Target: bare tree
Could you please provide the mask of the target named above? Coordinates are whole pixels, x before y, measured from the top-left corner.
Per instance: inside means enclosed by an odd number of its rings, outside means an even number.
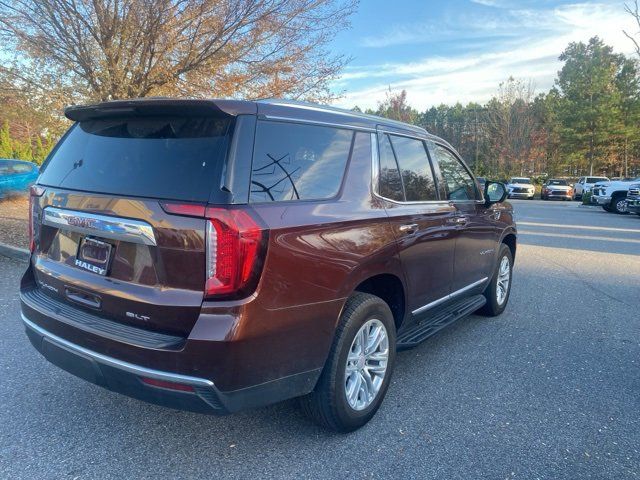
[[[0,51],[13,61],[5,65],[0,72],[15,85],[35,89],[55,86],[57,91],[72,92],[86,99],[103,100],[159,95],[177,95],[197,97],[240,97],[253,98],[277,96],[326,100],[332,96],[329,86],[347,60],[344,56],[329,56],[326,46],[336,33],[348,26],[348,18],[356,9],[358,0],[0,0]]]
[[[494,143],[493,147],[496,157],[493,163],[493,171],[510,174],[516,173],[524,174],[526,170],[533,169],[533,159],[531,155],[534,143],[533,136],[536,125],[535,115],[531,106],[535,90],[533,82],[524,82],[510,77],[507,81],[500,84],[498,94],[487,105],[487,111],[488,127]]]
[[[633,4],[625,4],[625,11],[629,13],[635,20],[638,26],[638,30],[635,34],[631,34],[626,31],[622,31],[633,43],[638,57],[640,57],[640,6],[638,0],[634,0]],[[637,35],[639,38],[636,38]]]

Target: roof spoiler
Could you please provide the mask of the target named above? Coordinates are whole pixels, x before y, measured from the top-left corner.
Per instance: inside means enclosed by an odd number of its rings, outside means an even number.
[[[232,100],[213,100],[154,98],[142,98],[144,99],[122,100],[111,101],[90,105],[76,105],[65,108],[64,113],[69,120],[81,122],[88,120],[117,117],[136,116],[217,116],[226,115],[235,116],[241,114],[255,114],[257,110],[255,103]]]

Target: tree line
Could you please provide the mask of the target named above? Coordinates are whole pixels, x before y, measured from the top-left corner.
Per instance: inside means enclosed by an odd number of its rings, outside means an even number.
[[[572,177],[601,174],[624,177],[640,175],[640,89],[638,60],[615,52],[597,36],[586,42],[571,43],[559,57],[563,64],[553,87],[547,92],[536,94],[531,82],[510,78],[501,84],[495,96],[485,104],[476,103],[433,106],[421,112],[408,105],[406,92],[388,92],[386,100],[367,112],[419,125],[450,142],[479,175],[501,178],[517,175],[526,176],[559,176]]]
[[[329,53],[328,46],[337,33],[349,26],[349,18],[357,10],[358,0],[186,0],[0,0],[0,105],[0,156],[42,161],[69,124],[62,114],[65,105],[144,96],[255,98],[280,97],[329,103],[339,95],[330,88],[349,58]],[[637,0],[625,8],[636,20],[639,32],[625,32],[636,49],[638,59],[616,53],[599,38],[570,44],[560,56],[563,66],[551,91],[537,94],[529,81],[510,78],[497,87],[497,94],[488,102],[413,108],[408,105],[406,92],[392,93],[371,112],[419,125],[451,142],[479,174],[495,177],[540,174],[574,176],[592,173],[625,176],[640,173],[640,94],[638,60],[640,56],[640,18]]]

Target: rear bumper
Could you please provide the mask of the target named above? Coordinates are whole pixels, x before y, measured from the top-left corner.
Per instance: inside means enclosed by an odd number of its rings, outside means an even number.
[[[60,322],[52,316],[44,316],[26,302],[22,296],[22,318],[30,342],[49,362],[78,377],[112,391],[151,403],[180,410],[222,415],[246,409],[264,406],[308,393],[313,389],[322,369],[318,368],[293,374],[234,390],[220,390],[212,378],[190,375],[185,365],[185,350],[164,352],[173,356],[174,362],[154,362],[153,350],[135,348],[140,363],[124,360],[115,356],[118,350],[113,348],[104,353],[80,344],[53,332],[44,325],[56,326]],[[233,353],[233,347],[227,346],[228,355],[224,364],[217,367],[234,372],[238,376],[245,374],[248,366],[237,362],[238,358]],[[207,342],[210,346],[200,345],[203,353],[215,348],[215,342]],[[169,382],[169,386],[148,384],[143,379],[154,381]],[[171,365],[181,365],[181,373],[166,369]],[[209,356],[198,359],[205,363],[216,360]],[[91,334],[83,333],[80,338],[89,339]],[[193,372],[203,372],[196,367]],[[67,325],[63,331],[69,331]]]
[[[51,363],[85,380],[113,391],[159,405],[184,410],[224,414],[230,411],[221,400],[220,394],[210,380],[151,369],[116,359],[81,347],[51,333],[30,320],[22,313],[27,336],[34,347]],[[145,384],[141,378],[148,378],[182,385],[192,388],[192,392],[170,390]]]

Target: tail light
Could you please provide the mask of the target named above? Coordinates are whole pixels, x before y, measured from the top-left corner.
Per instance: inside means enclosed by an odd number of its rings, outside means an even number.
[[[211,296],[231,293],[245,289],[251,278],[259,258],[263,234],[263,230],[245,210],[232,210],[213,208],[207,208],[207,215],[208,220],[207,229],[207,279],[205,289],[205,296]]]
[[[206,219],[206,279],[204,289],[205,297],[230,296],[238,296],[250,294],[257,284],[262,268],[262,264],[266,251],[267,230],[261,224],[257,216],[244,209],[209,207],[193,204],[162,203],[162,208],[168,213],[186,216],[202,217]]]
[[[28,226],[29,246],[29,250],[32,254],[35,250],[35,231],[36,227],[34,223],[35,221],[34,209],[36,204],[36,199],[40,197],[44,194],[45,189],[36,185],[30,186],[29,195],[29,221]]]

